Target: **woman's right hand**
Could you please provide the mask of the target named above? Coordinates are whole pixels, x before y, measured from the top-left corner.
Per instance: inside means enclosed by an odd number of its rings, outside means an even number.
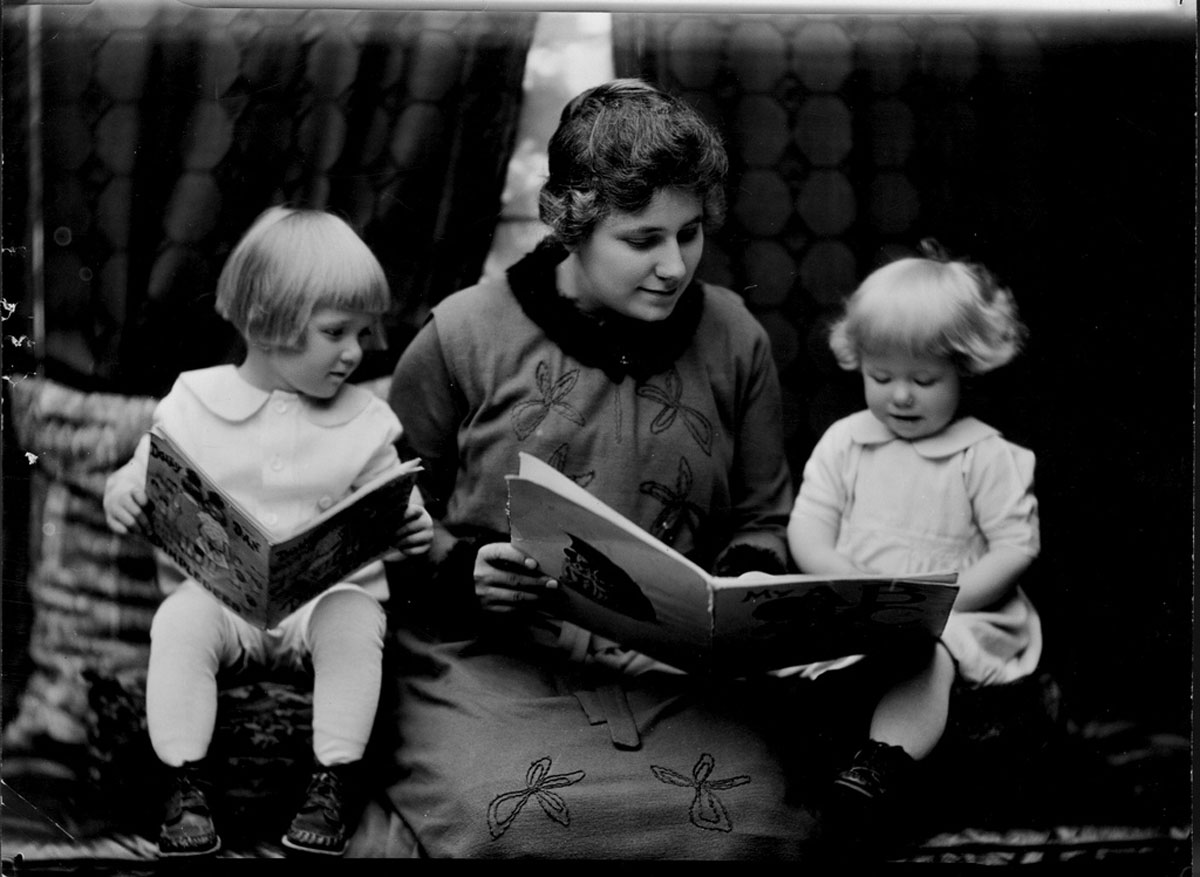
[[[505,613],[524,608],[533,608],[551,592],[559,588],[556,581],[540,572],[537,562],[509,543],[500,542],[483,545],[477,552],[474,569],[474,581],[475,593],[483,610]]]

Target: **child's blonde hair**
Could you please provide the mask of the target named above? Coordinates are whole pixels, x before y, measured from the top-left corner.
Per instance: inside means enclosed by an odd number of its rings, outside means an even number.
[[[236,245],[218,278],[216,311],[240,332],[247,342],[263,347],[293,349],[299,346],[313,312],[321,308],[338,308],[375,315],[371,336],[377,347],[385,343],[380,318],[391,306],[391,296],[382,266],[358,234],[341,218],[322,210],[275,206],[263,211]]]
[[[950,259],[935,242],[926,240],[921,243],[922,256],[898,259],[872,272],[849,298],[842,316],[832,327],[828,342],[840,366],[847,370],[859,370],[862,353],[899,349],[915,355],[947,356],[963,374],[982,374],[1008,363],[1019,351],[1025,335],[1011,291],[999,285],[989,271],[977,264]]]

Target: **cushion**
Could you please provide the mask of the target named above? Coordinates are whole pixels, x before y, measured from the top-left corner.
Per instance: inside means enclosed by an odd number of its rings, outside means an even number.
[[[305,679],[273,680],[257,679],[223,684],[219,691],[217,724],[209,753],[214,791],[210,801],[225,846],[239,847],[259,837],[279,838],[301,800],[311,769],[311,692]],[[105,806],[114,816],[110,829],[156,836],[163,798],[164,769],[152,751],[145,722],[145,679],[141,676],[122,678],[88,672],[89,696],[88,793],[92,804]]]
[[[32,378],[8,384],[16,438],[32,463],[28,597],[33,611],[29,648],[32,667],[13,716],[3,730],[5,756],[79,748],[86,744],[88,700],[85,672],[92,671],[108,676],[144,673],[148,655],[150,622],[160,599],[151,546],[142,538],[117,536],[104,523],[102,496],[106,475],[130,457],[141,434],[148,428],[156,399],[81,392],[46,379]]]

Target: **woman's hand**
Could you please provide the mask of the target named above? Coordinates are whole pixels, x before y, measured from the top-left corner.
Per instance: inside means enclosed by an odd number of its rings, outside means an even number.
[[[487,611],[508,612],[523,608],[532,608],[559,586],[556,581],[540,573],[537,562],[509,543],[500,542],[483,545],[477,552],[474,570],[475,592],[482,608]]]
[[[425,554],[429,551],[433,540],[433,523],[430,514],[423,506],[413,503],[408,506],[401,526],[396,535],[395,548],[402,554],[409,557]]]
[[[103,498],[103,507],[107,525],[116,533],[123,535],[132,532],[140,532],[144,533],[148,531],[148,521],[144,510],[147,500],[143,486],[130,479],[123,477],[117,472],[106,480]]]

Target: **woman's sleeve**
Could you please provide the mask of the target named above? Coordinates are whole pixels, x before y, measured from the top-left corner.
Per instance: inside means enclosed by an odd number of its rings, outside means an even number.
[[[715,567],[717,574],[732,575],[751,570],[781,573],[787,570],[786,527],[792,500],[791,478],[783,443],[781,390],[775,365],[764,333],[754,347],[744,401],[737,429],[733,477],[731,482],[734,532],[729,545],[717,560]]]
[[[428,589],[411,597],[411,606],[437,622],[444,636],[469,636],[479,613],[473,585],[473,571],[479,540],[449,533],[442,522],[449,498],[453,491],[458,462],[458,429],[466,415],[466,401],[447,366],[435,321],[430,319],[406,348],[396,366],[389,391],[389,401],[401,424],[400,452],[404,458],[419,457],[423,463],[419,481],[426,508],[434,519],[434,540],[427,558],[431,571]]]
[[[428,509],[435,518],[441,518],[453,488],[458,459],[457,439],[459,426],[465,414],[465,401],[452,378],[444,357],[435,321],[430,319],[405,349],[394,371],[388,400],[402,427],[400,443],[403,458],[420,457],[423,469],[420,478],[420,486]]]
[[[969,450],[964,475],[975,518],[990,547],[1008,546],[1034,558],[1040,551],[1040,532],[1038,502],[1033,490],[1035,457],[1031,451],[997,437],[972,446]]]

